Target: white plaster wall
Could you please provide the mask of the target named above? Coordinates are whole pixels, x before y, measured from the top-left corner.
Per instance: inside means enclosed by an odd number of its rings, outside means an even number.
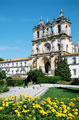
[[[69,56],[66,57],[67,59],[68,64],[72,64],[73,62],[73,58],[75,57],[76,59],[76,64],[79,64],[79,55],[75,55],[77,56]]]
[[[71,29],[67,23],[63,24],[61,24],[61,33],[65,33],[70,36],[71,36]],[[67,29],[66,27],[67,24]]]
[[[6,63],[8,62],[4,63],[0,63],[0,68],[2,68],[2,70],[5,70],[8,76],[9,75],[22,74],[26,74],[30,69],[30,60],[25,61],[27,60],[22,61],[10,62]],[[23,67],[24,70],[25,68],[25,71],[21,71]],[[7,73],[6,69],[9,70]],[[13,62],[14,64],[15,65],[12,64]],[[19,65],[16,64],[17,62],[18,64]],[[15,71],[19,70],[18,71],[18,72]],[[25,63],[26,61],[26,65]],[[21,63],[22,63],[22,64],[21,65]],[[2,66],[2,64],[3,64],[3,65]],[[13,72],[12,73],[12,71],[13,71]]]
[[[54,27],[53,25],[53,35],[58,35],[58,27],[57,23]]]
[[[34,31],[33,34],[33,40],[37,40],[37,31]]]
[[[63,45],[63,50],[66,51],[66,45],[68,45],[68,52],[71,53],[72,53],[72,42],[67,39],[63,40],[61,40],[61,42]]]
[[[43,30],[40,30],[39,33],[39,38],[41,39],[43,35]]]
[[[58,51],[58,39],[56,39],[53,43],[54,51]]]
[[[71,78],[79,78],[79,65],[70,65],[69,67],[71,71]],[[73,69],[76,69],[76,75],[74,75],[74,73]]]
[[[78,78],[79,76],[79,55],[74,56],[66,56],[67,62],[69,65],[69,67],[71,71],[71,78]],[[75,56],[76,60],[76,64],[73,64],[73,59]],[[72,70],[76,69],[76,75],[74,75],[74,71]]]
[[[33,52],[33,54],[36,54],[37,52],[36,48],[37,46],[35,43],[32,48]]]

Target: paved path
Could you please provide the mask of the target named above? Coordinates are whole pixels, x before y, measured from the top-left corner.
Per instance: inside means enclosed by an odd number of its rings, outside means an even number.
[[[25,87],[26,88],[22,87],[9,87],[9,91],[4,93],[2,93],[1,92],[0,97],[3,96],[7,97],[9,95],[15,96],[14,95],[20,96],[20,94],[25,93],[25,96],[30,96],[34,97],[36,95],[40,96],[42,94],[48,90],[48,87],[47,87],[43,85],[39,86],[41,85],[34,85],[32,86],[27,87],[29,88]]]
[[[13,95],[11,96],[15,95],[19,96],[20,94],[25,93],[25,96],[30,96],[34,97],[36,95],[40,96],[41,95],[45,93],[48,89],[48,88],[53,87],[70,87],[79,88],[79,86],[71,85],[67,85],[53,84],[43,84],[39,85],[34,85],[27,87],[29,88],[25,87],[26,88],[20,87],[10,87],[10,90],[8,92],[2,93],[1,92],[0,96],[4,96],[7,97],[9,95]]]

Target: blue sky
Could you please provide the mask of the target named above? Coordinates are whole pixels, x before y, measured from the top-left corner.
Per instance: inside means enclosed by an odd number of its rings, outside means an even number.
[[[41,16],[42,16],[45,23],[47,20],[48,17],[51,22],[55,16],[56,19],[59,15],[61,7],[62,8],[64,13],[64,16],[67,18],[69,18],[72,24],[71,32],[72,34],[72,40],[76,42],[78,42],[79,40],[79,0],[0,0],[0,57],[6,59],[10,59],[17,58],[26,57],[30,56],[32,47],[33,33],[33,29],[34,25],[40,24],[39,23]]]

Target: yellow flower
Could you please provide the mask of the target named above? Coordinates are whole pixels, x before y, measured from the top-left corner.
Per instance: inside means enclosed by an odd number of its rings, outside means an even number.
[[[36,98],[30,97],[30,101],[34,101],[35,99]]]
[[[25,113],[29,112],[31,110],[26,110],[24,108],[22,112]]]
[[[70,106],[74,107],[75,105],[75,103],[71,102],[70,101],[69,106]]]
[[[66,106],[67,105],[62,105],[62,109],[63,107],[65,110]]]
[[[19,117],[21,116],[19,111],[17,114],[18,118]]]
[[[67,113],[67,109],[64,109],[63,113]]]
[[[33,120],[36,120],[36,117],[34,115]]]
[[[16,106],[20,109],[21,109],[21,106]]]
[[[47,103],[44,101],[43,100],[41,104],[44,105]]]
[[[68,117],[74,117],[74,116],[71,112],[70,114],[69,112]]]
[[[22,95],[23,97],[25,94],[25,92],[23,92]]]
[[[56,110],[54,108],[50,111],[55,112],[56,112]]]
[[[70,110],[72,108],[68,107],[67,106],[67,110]]]
[[[26,104],[25,106],[24,104],[24,108],[27,108]]]
[[[4,109],[2,108],[4,107],[0,107],[0,110]]]
[[[30,114],[27,116],[32,117],[32,115]]]
[[[8,102],[6,102],[6,107],[8,107]]]
[[[42,115],[46,115],[47,114],[44,110],[40,110],[40,112]]]
[[[64,102],[62,101],[59,103],[64,104]]]
[[[78,112],[74,112],[74,115],[78,115]]]
[[[69,98],[66,99],[69,100]]]
[[[76,101],[79,101],[79,97],[75,98],[78,100]]]

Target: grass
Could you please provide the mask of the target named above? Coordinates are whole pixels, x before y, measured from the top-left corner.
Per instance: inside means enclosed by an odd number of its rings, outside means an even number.
[[[69,99],[74,98],[79,96],[79,88],[63,88],[59,87],[61,88],[57,88],[53,87],[55,88],[49,88],[48,91],[41,97],[48,98],[46,97],[51,97],[52,99],[57,98],[57,99],[66,98],[71,98]]]

